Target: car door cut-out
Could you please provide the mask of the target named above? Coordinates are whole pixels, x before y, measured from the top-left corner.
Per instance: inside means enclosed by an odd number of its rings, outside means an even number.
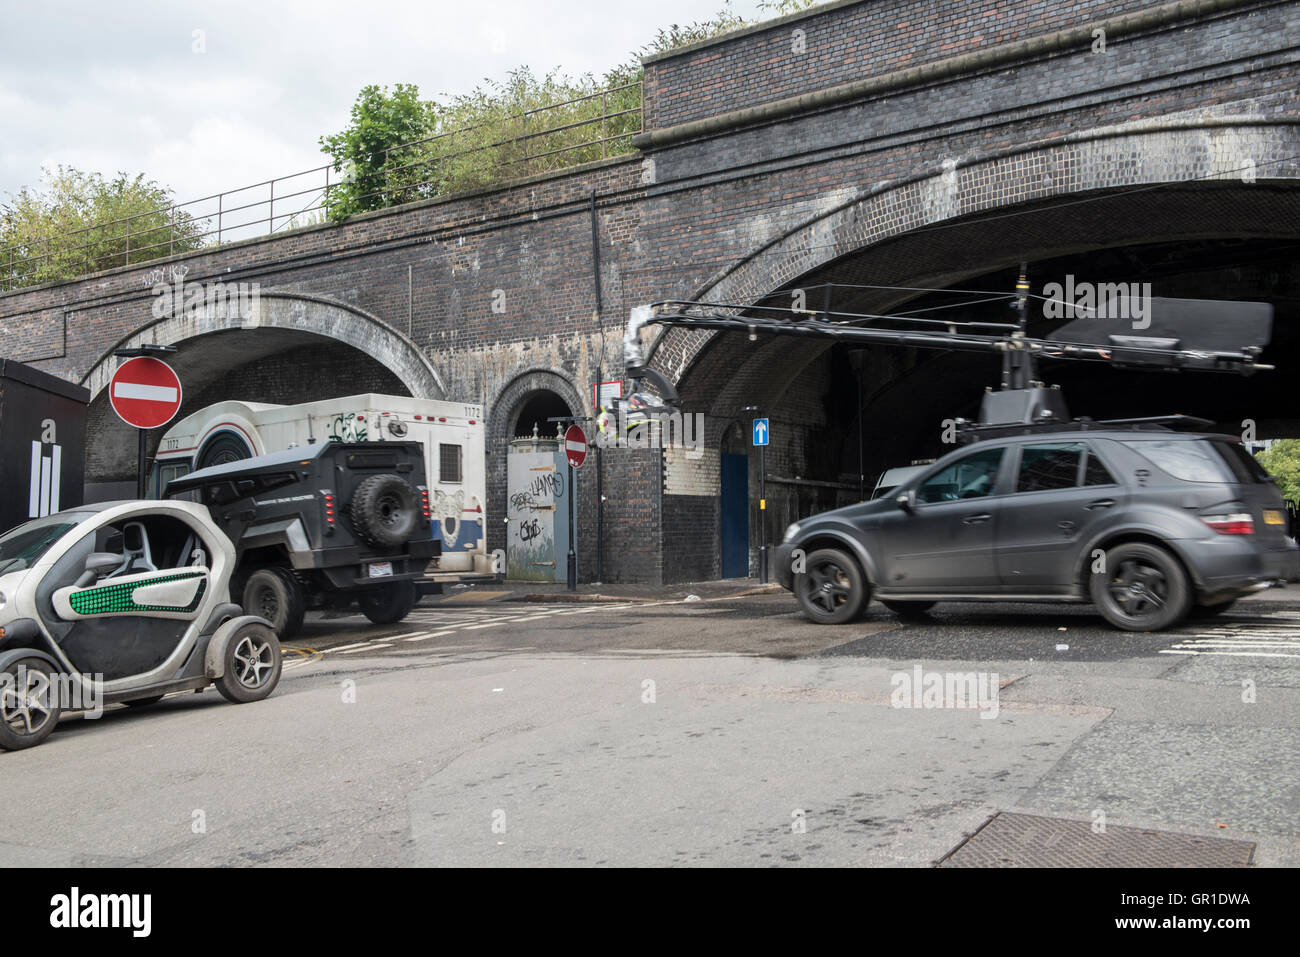
[[[162,664],[187,639],[211,586],[211,572],[206,563],[209,551],[195,529],[180,518],[170,515],[146,515],[117,527],[106,526],[90,532],[81,546],[70,551],[68,567],[54,569],[59,580],[47,599],[57,627],[51,627],[62,652],[79,672],[109,680],[147,673]],[[95,553],[120,556],[114,569],[101,577],[85,569],[86,557]]]

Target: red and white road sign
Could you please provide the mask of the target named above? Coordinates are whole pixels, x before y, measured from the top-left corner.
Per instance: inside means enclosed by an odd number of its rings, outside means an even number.
[[[564,444],[566,455],[569,465],[574,468],[581,467],[587,455],[587,441],[584,431],[576,425],[571,425],[565,433]]]
[[[109,384],[109,399],[114,410],[124,422],[136,428],[145,429],[157,428],[169,422],[180,409],[182,397],[181,381],[170,366],[160,360],[148,356],[131,358],[118,367]]]

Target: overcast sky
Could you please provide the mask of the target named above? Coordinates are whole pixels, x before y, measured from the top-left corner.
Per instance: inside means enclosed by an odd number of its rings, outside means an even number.
[[[317,137],[343,128],[356,93],[366,84],[416,83],[425,97],[468,92],[485,78],[503,79],[510,68],[526,63],[540,73],[557,66],[572,75],[603,72],[648,42],[659,27],[705,19],[722,7],[724,0],[536,0],[362,0],[344,3],[333,0],[40,0],[36,3],[0,0],[0,203],[22,186],[38,184],[41,167],[66,163],[88,171],[143,173],[172,188],[180,202],[324,164]],[[757,14],[758,0],[733,0],[732,9],[749,19]]]

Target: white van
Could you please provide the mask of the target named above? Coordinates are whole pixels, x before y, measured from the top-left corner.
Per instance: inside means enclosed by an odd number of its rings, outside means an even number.
[[[481,405],[375,394],[362,394],[287,406],[229,400],[211,405],[175,423],[161,439],[153,468],[150,496],[160,497],[168,482],[197,469],[328,440],[351,442],[385,440],[417,441],[423,444],[431,493],[432,535],[441,548],[428,577],[439,582],[460,581],[492,574],[492,562],[486,551],[486,486],[485,425]]]

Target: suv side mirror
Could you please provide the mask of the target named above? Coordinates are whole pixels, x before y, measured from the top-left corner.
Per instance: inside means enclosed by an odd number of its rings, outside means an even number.
[[[909,491],[897,495],[895,499],[896,506],[906,512],[911,512],[914,505],[914,493]]]

